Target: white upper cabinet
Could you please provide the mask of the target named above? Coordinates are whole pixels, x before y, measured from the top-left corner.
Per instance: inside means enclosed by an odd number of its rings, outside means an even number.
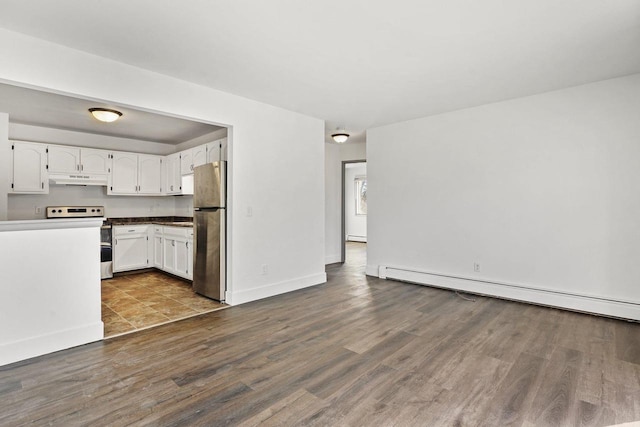
[[[137,178],[138,174],[138,155],[134,153],[122,152],[114,152],[112,155],[112,168],[111,181],[108,189],[108,194],[137,194],[138,186],[138,182]]]
[[[185,175],[192,174],[195,167],[202,165],[208,162],[207,149],[207,145],[201,145],[178,153],[180,156],[180,166],[181,175]]]
[[[223,160],[227,160],[227,137],[211,142],[207,144],[208,162],[213,162]]]
[[[125,195],[129,194],[146,195],[158,195],[162,193],[162,157],[160,156],[130,153],[126,152],[114,152],[112,155],[112,165],[111,182],[108,188],[108,194],[116,194]]]
[[[195,168],[196,167],[204,164],[207,163],[207,154],[206,145],[200,145],[202,146],[194,147],[192,150],[193,167]]]
[[[163,188],[166,194],[181,194],[181,173],[180,152],[164,157],[164,181]]]
[[[220,142],[221,141],[217,140],[206,144],[207,150],[207,160],[209,163],[219,161],[220,159]]]
[[[47,169],[47,145],[43,144],[23,142],[12,142],[13,161],[11,171],[11,193],[49,193],[49,187]]]
[[[110,152],[106,150],[76,147],[53,145],[49,145],[48,159],[49,169],[49,173],[74,174],[72,173],[82,172],[86,174],[94,174],[107,175],[110,171]]]
[[[49,145],[48,161],[49,163],[49,173],[75,173],[80,171],[81,167],[81,149],[78,147],[71,147],[65,146]]]
[[[185,175],[193,173],[193,158],[192,151],[191,149],[185,150],[179,153],[180,155],[180,165],[181,175]]]
[[[138,154],[138,194],[157,195],[162,193],[162,156]]]
[[[110,155],[110,151],[97,149],[85,148],[81,148],[81,171],[88,174],[106,174],[110,173],[111,162]]]
[[[220,156],[220,160],[227,161],[228,159],[228,140],[226,137],[220,140],[220,151],[221,149]]]

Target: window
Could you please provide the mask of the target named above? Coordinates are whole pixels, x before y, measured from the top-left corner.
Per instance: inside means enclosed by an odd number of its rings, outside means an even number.
[[[356,215],[367,215],[367,180],[366,176],[356,176],[354,182],[355,180],[355,189]]]

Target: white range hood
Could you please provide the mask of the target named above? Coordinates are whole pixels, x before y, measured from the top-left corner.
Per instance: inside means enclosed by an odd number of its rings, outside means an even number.
[[[83,185],[108,186],[108,176],[104,174],[92,174],[76,173],[72,174],[56,173],[49,173],[49,180],[51,185]]]

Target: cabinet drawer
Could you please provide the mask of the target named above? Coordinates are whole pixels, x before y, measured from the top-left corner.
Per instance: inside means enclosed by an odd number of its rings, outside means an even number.
[[[128,235],[132,235],[147,234],[149,225],[129,225],[127,226],[113,226],[113,233],[114,237],[123,237]]]
[[[164,226],[164,235],[168,237],[175,237],[187,239],[193,236],[193,228],[189,227],[178,227]]]

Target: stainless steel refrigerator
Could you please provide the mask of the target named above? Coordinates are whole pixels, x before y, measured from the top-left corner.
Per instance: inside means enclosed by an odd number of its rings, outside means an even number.
[[[195,292],[212,299],[224,302],[226,285],[226,161],[217,161],[194,168],[194,243],[193,247],[194,253],[193,288]]]

